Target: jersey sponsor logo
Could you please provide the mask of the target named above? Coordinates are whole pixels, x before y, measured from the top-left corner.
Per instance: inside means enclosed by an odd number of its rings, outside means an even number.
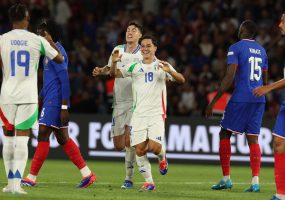
[[[228,52],[227,56],[234,55],[234,52],[230,51],[232,52]]]

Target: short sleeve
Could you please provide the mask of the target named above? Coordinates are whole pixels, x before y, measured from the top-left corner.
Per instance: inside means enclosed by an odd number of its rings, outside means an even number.
[[[40,36],[38,36],[40,39],[40,50],[41,54],[46,56],[50,59],[52,60],[53,59],[58,55],[58,53],[49,43],[46,39]]]
[[[239,64],[238,62],[238,58],[239,50],[237,45],[231,45],[228,51],[227,56],[227,64]]]

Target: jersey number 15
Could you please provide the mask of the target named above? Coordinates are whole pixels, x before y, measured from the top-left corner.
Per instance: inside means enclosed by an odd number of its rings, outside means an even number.
[[[25,76],[29,76],[29,72],[30,58],[30,53],[28,51],[24,50],[19,50],[21,51],[12,51],[10,55],[11,61],[11,76],[15,76],[15,71],[16,65],[20,67],[24,67],[25,69]]]
[[[259,81],[261,77],[261,75],[262,73],[260,64],[262,63],[262,59],[258,57],[250,57],[249,60],[250,66],[251,64],[250,71],[250,80],[252,81],[256,81],[254,80]]]

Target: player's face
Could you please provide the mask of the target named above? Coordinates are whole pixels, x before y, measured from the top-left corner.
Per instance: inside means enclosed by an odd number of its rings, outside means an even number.
[[[151,58],[155,56],[155,54],[157,47],[153,44],[151,39],[145,39],[141,41],[141,52],[144,59],[147,58],[145,59]]]
[[[280,32],[281,30],[281,35],[283,35],[284,37],[285,33],[285,14],[282,14],[281,19],[279,24]]]
[[[128,26],[126,33],[126,41],[127,43],[138,42],[142,35],[137,27],[133,25],[129,25],[131,26]]]

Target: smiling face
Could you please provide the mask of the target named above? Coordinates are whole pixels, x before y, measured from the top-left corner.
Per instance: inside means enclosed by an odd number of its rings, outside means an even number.
[[[126,42],[129,43],[133,43],[138,42],[142,35],[140,31],[136,26],[132,25],[131,25],[129,26],[128,27],[126,33]]]
[[[150,60],[154,59],[156,50],[157,50],[157,48],[153,43],[151,39],[143,39],[141,42],[141,52],[144,60],[145,59],[152,59]]]
[[[282,36],[285,36],[285,14],[282,14],[279,25],[280,31]]]

